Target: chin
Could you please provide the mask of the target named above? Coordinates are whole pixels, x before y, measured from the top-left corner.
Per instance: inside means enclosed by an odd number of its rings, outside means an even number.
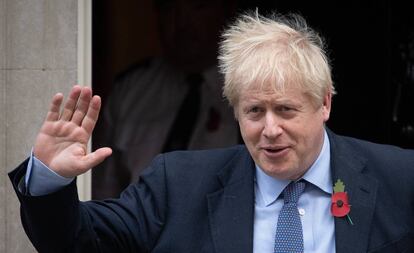
[[[265,165],[262,169],[266,174],[274,178],[285,180],[283,179],[287,179],[288,175],[288,173],[286,173],[286,170],[278,168],[266,166]]]
[[[270,165],[263,164],[263,167],[259,165],[266,174],[274,178],[282,180],[295,180],[300,178],[303,174],[299,173],[292,173],[295,169],[291,167],[284,165],[286,166],[281,165],[279,166],[274,164]],[[299,176],[296,175],[300,174],[299,175]]]

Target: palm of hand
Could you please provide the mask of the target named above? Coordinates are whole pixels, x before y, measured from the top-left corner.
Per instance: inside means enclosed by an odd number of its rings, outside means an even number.
[[[100,106],[100,98],[96,96],[91,98],[91,92],[89,88],[81,88],[75,85],[68,99],[61,114],[59,111],[63,98],[61,94],[57,94],[53,99],[49,113],[36,139],[34,150],[34,155],[48,167],[60,175],[66,177],[74,177],[83,173],[104,160],[112,151],[108,148],[102,148],[88,154],[87,144],[98,117]]]
[[[37,137],[36,144],[34,148],[36,157],[49,167],[56,171],[59,174],[66,177],[72,177],[85,172],[81,169],[88,169],[86,168],[80,168],[79,174],[73,170],[74,174],[70,173],[72,167],[78,168],[79,166],[74,166],[72,165],[83,159],[87,154],[87,144],[89,137],[90,137],[86,131],[72,122],[59,120],[55,122],[46,121],[42,127],[40,132]]]

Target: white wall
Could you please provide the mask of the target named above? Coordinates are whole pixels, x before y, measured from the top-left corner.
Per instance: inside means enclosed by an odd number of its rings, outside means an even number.
[[[0,0],[0,174],[0,253],[15,253],[35,252],[22,229],[19,214],[19,205],[8,179],[7,173],[21,162],[29,153],[36,134],[48,108],[49,101],[53,94],[59,91],[67,93],[73,84],[77,83],[78,61],[77,57],[78,21],[78,0]]]

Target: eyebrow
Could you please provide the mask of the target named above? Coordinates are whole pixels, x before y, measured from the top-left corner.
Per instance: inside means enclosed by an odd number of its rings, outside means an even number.
[[[295,101],[291,99],[284,98],[276,99],[264,99],[266,100],[260,99],[249,97],[245,97],[243,100],[243,98],[239,101],[243,102],[250,101],[258,103],[268,103],[283,104],[294,104],[296,105],[300,103],[300,102]]]

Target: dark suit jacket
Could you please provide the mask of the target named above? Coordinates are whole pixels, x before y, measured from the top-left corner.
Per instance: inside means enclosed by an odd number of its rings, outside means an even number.
[[[226,149],[191,152],[175,152],[158,156],[137,184],[132,185],[123,192],[120,199],[101,202],[79,202],[76,192],[76,185],[72,184],[57,192],[46,196],[34,197],[24,194],[24,186],[18,192],[19,184],[25,172],[26,162],[9,174],[21,203],[22,221],[27,234],[39,252],[188,252],[245,253],[252,252],[254,207],[254,163],[244,145]],[[336,249],[338,253],[387,252],[414,252],[414,152],[390,146],[374,144],[350,138],[337,136],[329,132],[331,147],[331,166],[333,173],[333,183],[339,178],[345,183],[351,206],[350,214],[354,225],[344,218],[335,218]]]

